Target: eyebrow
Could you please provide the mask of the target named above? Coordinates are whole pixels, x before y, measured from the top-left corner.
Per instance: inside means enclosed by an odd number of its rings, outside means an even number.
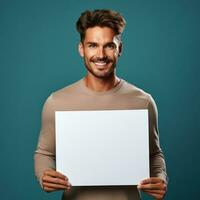
[[[97,44],[99,43],[93,42],[88,42],[85,44]]]
[[[102,46],[112,45],[116,46],[117,45],[113,42],[109,42],[105,44]],[[94,44],[97,45],[99,44],[96,42],[87,42],[86,45]]]
[[[113,42],[109,42],[104,45],[112,45],[116,46],[117,45]]]

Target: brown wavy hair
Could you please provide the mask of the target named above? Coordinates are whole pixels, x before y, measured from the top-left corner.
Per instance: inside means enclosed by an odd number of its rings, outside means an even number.
[[[108,27],[113,29],[116,35],[120,38],[121,38],[121,35],[125,27],[126,23],[125,19],[123,18],[121,14],[112,10],[100,9],[102,10],[97,10],[91,11],[87,10],[81,14],[81,15],[76,23],[76,28],[80,35],[80,39],[82,43],[85,38],[85,33],[88,28],[91,28],[96,26],[103,27]]]

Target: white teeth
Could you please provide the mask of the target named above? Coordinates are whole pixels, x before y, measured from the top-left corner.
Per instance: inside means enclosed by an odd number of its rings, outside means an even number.
[[[95,62],[94,61],[95,65],[98,65],[102,66],[108,64],[105,62]]]

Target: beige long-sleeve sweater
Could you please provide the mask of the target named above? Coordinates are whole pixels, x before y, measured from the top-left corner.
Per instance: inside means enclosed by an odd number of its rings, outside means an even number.
[[[158,131],[157,110],[155,102],[151,96],[133,85],[123,80],[115,87],[105,92],[96,92],[86,87],[83,78],[75,83],[57,91],[50,95],[50,96],[46,101],[43,108],[42,117],[42,124],[37,148],[35,152],[35,173],[40,183],[44,170],[51,168],[55,169],[55,111],[96,110],[112,110],[135,109],[148,109],[149,113],[149,139],[150,161],[150,173],[151,177],[159,177],[165,180],[167,179],[164,157],[160,147]],[[140,200],[140,195],[136,186],[118,186],[76,187],[72,186],[72,190],[69,192],[65,191],[63,194],[63,200]]]

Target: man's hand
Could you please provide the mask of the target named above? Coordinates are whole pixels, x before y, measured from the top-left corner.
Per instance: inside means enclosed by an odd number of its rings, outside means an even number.
[[[166,192],[167,188],[166,182],[162,179],[156,177],[152,177],[147,179],[146,179],[140,182],[140,183],[137,187],[137,188],[150,195],[151,196],[152,196],[157,200],[161,200],[163,199]]]
[[[49,169],[45,171],[44,174],[42,178],[42,183],[44,191],[49,192],[60,190],[70,190],[71,188],[71,184],[68,179],[67,177],[60,173],[52,169]]]

